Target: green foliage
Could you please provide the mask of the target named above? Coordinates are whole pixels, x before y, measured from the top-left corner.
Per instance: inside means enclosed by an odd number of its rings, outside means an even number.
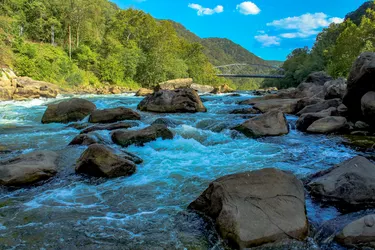
[[[264,80],[263,85],[268,87],[273,86],[280,88],[296,87],[299,84],[312,72],[326,70],[332,77],[347,77],[353,63],[360,53],[367,51],[375,51],[375,14],[373,2],[368,2],[360,7],[358,10],[348,15],[344,23],[340,24],[332,24],[317,36],[316,41],[312,50],[305,49],[297,49],[292,52],[282,66],[285,71],[286,76],[284,79],[270,80]],[[367,11],[363,10],[364,6],[368,7]],[[350,19],[354,18],[355,23]]]

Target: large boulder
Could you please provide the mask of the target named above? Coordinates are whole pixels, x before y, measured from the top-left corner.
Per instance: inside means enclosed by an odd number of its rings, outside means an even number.
[[[364,117],[364,119],[370,123],[371,124],[375,125],[375,92],[373,91],[367,93],[362,97],[361,101],[361,105],[362,113]]]
[[[337,99],[335,98],[343,99],[344,96],[346,92],[347,87],[345,78],[338,78],[338,79],[326,82],[324,85],[324,97],[326,100],[331,99]]]
[[[347,119],[343,117],[335,116],[329,116],[320,119],[314,122],[308,127],[306,131],[309,133],[322,134],[327,134],[336,132],[340,132],[344,131],[348,129],[348,126]]]
[[[133,174],[136,170],[136,165],[131,161],[120,155],[115,153],[112,149],[106,146],[98,144],[93,144],[83,153],[77,162],[76,167],[76,172],[85,174],[96,177],[104,177],[113,178],[123,176],[128,176]]]
[[[300,131],[305,132],[311,124],[318,120],[332,115],[332,113],[336,111],[336,109],[334,108],[329,108],[329,109],[321,111],[322,112],[312,113],[307,113],[300,116],[296,123],[296,128]]]
[[[89,118],[89,122],[92,123],[113,123],[118,121],[127,120],[140,120],[141,116],[136,112],[130,109],[123,107],[120,107],[116,108],[100,110],[96,110],[92,112]]]
[[[54,98],[58,95],[59,91],[58,87],[55,85],[50,83],[39,81],[37,81],[27,77],[18,77],[16,78],[15,79],[17,88],[13,94],[13,99],[15,100],[19,100],[32,99],[44,97],[45,98]]]
[[[289,173],[274,169],[264,169],[256,171],[241,173],[222,177],[212,182],[199,198],[190,204],[189,208],[200,212],[212,218],[213,219],[222,238],[226,239],[229,243],[240,249],[253,247],[268,243],[277,242],[290,239],[300,240],[304,240],[308,232],[308,224],[305,211],[305,201],[303,185],[295,176]]]
[[[84,128],[81,132],[81,134],[83,134],[95,131],[106,130],[110,131],[120,129],[127,129],[129,128],[138,126],[138,123],[134,122],[117,122],[119,123],[107,124],[101,124],[95,125],[88,127]]]
[[[287,121],[285,116],[282,112],[278,111],[271,111],[267,113],[253,118],[248,120],[244,123],[234,128],[236,130],[241,132],[247,136],[256,138],[266,136],[278,136],[290,133]]]
[[[215,89],[211,92],[214,94],[216,94],[229,93],[234,92],[234,90],[226,84],[222,85],[218,87],[214,88]]]
[[[11,186],[21,186],[33,184],[41,181],[46,180],[56,175],[57,171],[57,162],[58,154],[54,152],[50,151],[37,151],[24,155],[22,155],[12,159],[6,161],[0,162],[0,185]]]
[[[100,143],[104,141],[104,139],[92,132],[90,133],[84,134],[80,134],[73,138],[73,140],[68,144],[71,145],[77,145],[86,146]]]
[[[305,97],[313,97],[324,98],[324,84],[328,81],[330,81],[334,79],[326,73],[322,71],[320,72],[315,72],[310,74],[305,80],[305,81],[298,86],[297,89],[299,91],[299,95]]]
[[[253,108],[265,113],[272,110],[278,110],[284,113],[290,114],[294,114],[296,109],[296,105],[298,101],[298,99],[269,99],[271,100],[256,101],[252,102]]]
[[[146,96],[154,93],[154,91],[150,89],[142,88],[141,88],[136,92],[135,96]]]
[[[74,98],[62,101],[58,103],[48,105],[48,107],[44,114],[42,118],[42,123],[66,123],[73,122],[81,120],[93,112],[96,108],[95,104],[91,102],[84,99]]]
[[[161,113],[185,113],[206,112],[207,110],[204,106],[199,96],[195,90],[191,89],[178,89],[176,90],[162,90],[155,93],[146,97],[139,103],[138,108],[139,110],[144,111],[154,112]]]
[[[193,79],[191,78],[183,78],[179,79],[175,79],[160,83],[158,85],[156,88],[156,90],[173,90],[183,88],[190,88],[193,83]]]
[[[351,222],[344,227],[339,234],[336,235],[335,240],[341,244],[350,247],[355,247],[357,246],[360,250],[363,247],[375,247],[375,214],[370,214],[365,216]]]
[[[360,156],[358,156],[342,163],[327,170],[318,173],[312,176],[307,184],[307,187],[309,191],[314,197],[323,199],[323,200],[331,203],[335,203],[342,206],[344,208],[356,207],[357,206],[363,208],[375,205],[375,165],[365,158]]]
[[[349,115],[355,120],[359,120],[361,117],[361,99],[366,93],[371,91],[375,91],[375,80],[374,82],[375,74],[375,52],[365,52],[360,55],[354,63],[348,78],[347,91],[345,96],[343,102],[348,108]]]
[[[342,103],[340,99],[329,99],[331,100],[327,100],[311,105],[307,106],[297,113],[298,116],[301,116],[302,114],[309,113],[314,113],[322,111],[332,107],[336,108],[340,106]]]
[[[15,92],[16,88],[16,82],[17,81],[13,80],[16,76],[13,71],[12,71],[8,69],[0,69],[0,101],[8,100],[12,100],[14,92]]]
[[[210,92],[214,91],[214,87],[209,85],[203,85],[197,84],[193,83],[195,84],[191,84],[190,88],[191,88],[195,90],[200,93],[212,93]]]
[[[172,132],[164,125],[155,124],[144,129],[135,131],[127,130],[118,130],[114,131],[111,135],[112,139],[115,143],[124,147],[134,144],[140,146],[144,145],[146,143],[156,140],[157,138],[161,138],[164,140],[169,139],[173,139],[174,136]]]
[[[323,99],[314,97],[309,97],[311,98],[303,98],[298,100],[295,109],[295,113],[297,113],[301,111],[303,109],[308,106],[313,105],[320,103],[324,101]]]

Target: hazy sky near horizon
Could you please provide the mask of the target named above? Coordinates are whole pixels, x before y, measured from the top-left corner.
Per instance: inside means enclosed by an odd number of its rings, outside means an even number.
[[[307,46],[311,47],[315,40],[317,33],[332,22],[341,22],[346,14],[356,9],[367,0],[307,0],[303,1],[289,0],[253,0],[249,1],[238,0],[135,0],[111,0],[123,8],[136,8],[144,11],[159,19],[170,19],[182,24],[189,30],[203,38],[212,37],[227,38],[241,45],[253,53],[266,60],[285,60],[286,56],[295,48]]]

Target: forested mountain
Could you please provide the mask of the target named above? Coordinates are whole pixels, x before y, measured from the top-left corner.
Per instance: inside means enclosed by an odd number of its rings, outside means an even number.
[[[315,43],[312,49],[304,48],[295,49],[288,57],[281,67],[285,69],[286,75],[285,79],[270,79],[264,81],[264,86],[274,86],[281,88],[295,87],[305,79],[311,72],[324,70],[334,77],[347,77],[353,61],[363,52],[368,51],[375,51],[375,20],[374,1],[369,1],[362,5],[355,11],[348,14],[344,22],[340,24],[332,24],[318,35]]]
[[[156,19],[141,11],[132,9],[122,10],[107,0],[0,0],[0,67],[8,66],[14,68],[17,74],[55,83],[67,87],[77,87],[86,85],[95,86],[105,83],[136,88],[137,86],[152,87],[157,83],[170,79],[186,77],[192,77],[198,83],[216,85],[228,80],[216,78],[214,68],[203,52],[204,48],[200,43],[190,42],[178,36],[170,22]]]

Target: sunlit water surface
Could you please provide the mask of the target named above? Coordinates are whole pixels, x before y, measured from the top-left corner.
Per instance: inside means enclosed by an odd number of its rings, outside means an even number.
[[[57,100],[36,100],[21,102],[0,102],[0,159],[6,159],[20,154],[42,149],[55,150],[60,153],[59,172],[55,178],[39,186],[16,190],[0,189],[0,249],[220,249],[224,248],[211,226],[194,214],[187,211],[188,204],[198,197],[213,179],[229,174],[271,167],[290,171],[301,177],[329,167],[356,155],[356,152],[341,145],[341,138],[303,134],[293,129],[296,117],[288,117],[292,130],[287,136],[258,139],[250,139],[230,129],[248,118],[244,115],[230,115],[230,111],[239,107],[236,102],[253,97],[245,93],[238,97],[223,95],[202,97],[209,112],[193,114],[158,114],[142,113],[142,121],[137,129],[147,126],[160,117],[170,118],[182,124],[172,129],[175,134],[174,140],[158,140],[147,144],[143,147],[130,146],[127,150],[141,157],[144,161],[133,176],[114,179],[97,179],[74,175],[74,164],[85,148],[66,146],[80,131],[63,124],[42,125],[40,121],[47,104]],[[95,103],[99,109],[123,106],[135,109],[141,99],[130,94],[109,96],[80,96]],[[310,218],[315,223],[320,223],[335,216],[337,212],[333,208],[322,209],[308,200],[307,207]],[[110,141],[109,132],[103,131],[99,133],[105,140]],[[68,96],[62,96],[58,98],[71,98]]]

